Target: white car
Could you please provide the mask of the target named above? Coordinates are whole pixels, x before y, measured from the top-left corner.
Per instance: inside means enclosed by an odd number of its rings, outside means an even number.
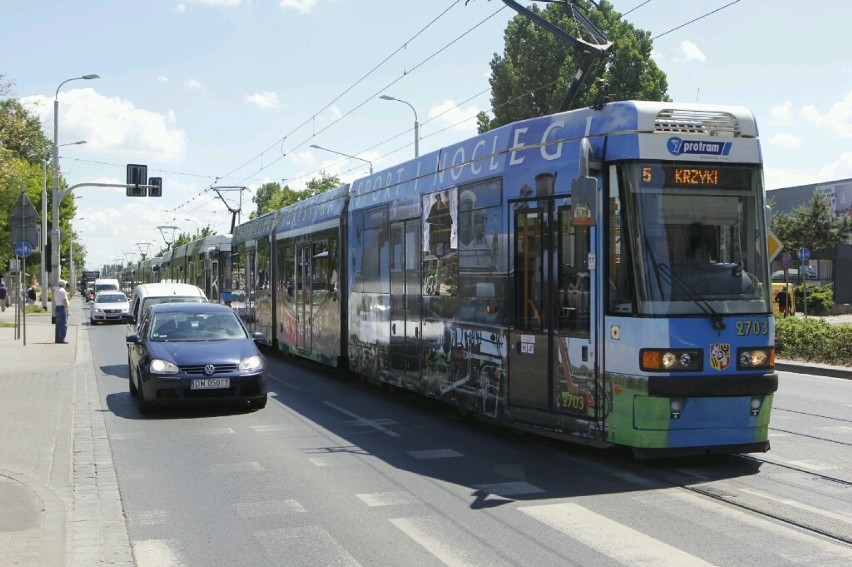
[[[90,308],[90,323],[93,325],[99,322],[128,322],[131,320],[130,309],[130,305],[127,296],[123,293],[119,291],[103,291],[96,294]]]

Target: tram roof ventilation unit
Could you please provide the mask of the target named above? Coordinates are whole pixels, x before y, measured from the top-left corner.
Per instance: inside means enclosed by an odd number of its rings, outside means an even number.
[[[724,137],[739,137],[742,133],[739,121],[736,116],[726,112],[666,109],[659,112],[655,121],[655,131],[662,133],[678,133],[704,135]]]

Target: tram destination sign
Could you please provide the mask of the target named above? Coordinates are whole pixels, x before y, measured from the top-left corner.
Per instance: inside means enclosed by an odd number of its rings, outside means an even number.
[[[662,163],[643,166],[641,170],[641,182],[643,187],[692,188],[744,189],[751,189],[751,168],[737,167],[731,167],[719,165],[685,164],[678,163]]]

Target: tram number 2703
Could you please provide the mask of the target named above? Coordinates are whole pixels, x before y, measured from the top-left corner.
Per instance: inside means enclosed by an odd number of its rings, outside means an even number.
[[[769,326],[767,320],[742,320],[736,322],[736,330],[738,336],[763,335],[767,335]]]

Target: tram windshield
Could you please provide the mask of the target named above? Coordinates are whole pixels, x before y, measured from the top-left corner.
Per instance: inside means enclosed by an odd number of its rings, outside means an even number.
[[[770,308],[767,267],[765,220],[761,174],[758,166],[734,166],[718,164],[646,161],[622,164],[611,168],[609,195],[609,277],[611,283],[608,302],[610,312],[646,315],[704,315],[716,319],[722,315],[768,313]]]

